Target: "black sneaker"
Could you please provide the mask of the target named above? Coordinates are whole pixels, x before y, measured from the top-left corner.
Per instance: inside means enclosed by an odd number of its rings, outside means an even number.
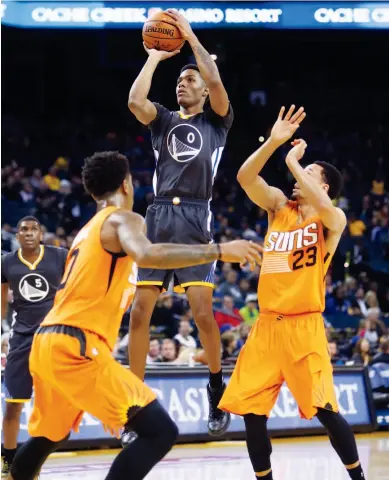
[[[1,479],[7,479],[9,475],[11,470],[12,464],[8,463],[4,458],[3,461],[3,462],[1,474]]]
[[[224,382],[221,388],[213,389],[208,383],[207,390],[209,405],[208,430],[209,435],[214,436],[221,436],[226,432],[230,425],[231,419],[230,413],[222,411],[217,407],[222,397],[226,387]]]
[[[121,443],[123,448],[135,441],[138,436],[137,435],[135,431],[131,430],[126,427],[123,432],[122,436],[121,437]]]

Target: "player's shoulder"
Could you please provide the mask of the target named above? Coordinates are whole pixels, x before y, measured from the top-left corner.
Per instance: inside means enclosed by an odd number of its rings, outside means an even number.
[[[1,259],[2,265],[10,264],[8,263],[15,261],[13,260],[18,260],[18,249],[10,252],[6,252],[2,254]]]
[[[106,221],[114,226],[119,226],[125,223],[131,226],[141,226],[145,224],[145,219],[140,215],[130,210],[124,209],[117,209],[109,215]]]

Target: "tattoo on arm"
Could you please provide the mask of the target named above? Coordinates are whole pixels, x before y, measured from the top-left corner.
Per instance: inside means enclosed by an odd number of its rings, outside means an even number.
[[[196,59],[198,63],[199,68],[203,76],[206,77],[205,80],[210,77],[219,77],[219,72],[217,67],[215,63],[212,59],[210,55],[204,47],[200,44],[196,44],[192,49]],[[206,72],[202,72],[201,69],[206,69]]]

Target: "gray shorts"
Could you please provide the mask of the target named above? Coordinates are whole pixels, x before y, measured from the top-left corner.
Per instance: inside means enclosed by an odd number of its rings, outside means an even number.
[[[208,244],[213,242],[212,232],[213,226],[213,216],[209,208],[209,202],[202,200],[162,197],[156,197],[153,204],[148,207],[146,215],[147,236],[152,243]],[[195,285],[214,287],[214,275],[216,262],[208,264],[171,270],[139,268],[137,286],[148,285],[158,286],[162,289],[167,289],[172,277],[174,278],[174,285],[180,290]]]

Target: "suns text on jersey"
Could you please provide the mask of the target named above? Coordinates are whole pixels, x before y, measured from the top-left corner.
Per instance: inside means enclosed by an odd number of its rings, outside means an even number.
[[[303,228],[295,229],[297,230],[283,232],[271,231],[268,236],[265,247],[265,252],[269,252],[273,251],[278,252],[290,252],[305,247],[316,244],[318,241],[318,237],[319,229],[317,223],[311,223]]]

